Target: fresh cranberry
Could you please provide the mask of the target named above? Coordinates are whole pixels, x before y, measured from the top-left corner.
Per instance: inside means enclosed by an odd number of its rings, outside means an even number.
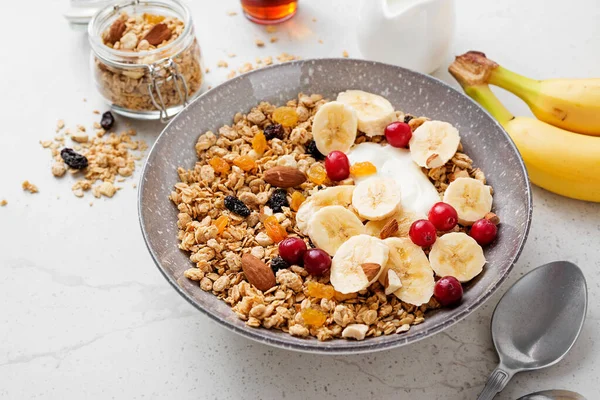
[[[480,219],[473,224],[470,231],[470,236],[478,242],[481,246],[486,245],[492,242],[496,238],[497,234],[497,227],[493,223],[486,219]]]
[[[279,243],[278,247],[280,256],[288,263],[297,265],[301,264],[304,255],[307,249],[305,242],[299,238],[295,237],[288,237]]]
[[[348,178],[350,173],[350,165],[347,155],[340,151],[331,151],[327,156],[325,160],[325,168],[327,172],[328,177],[333,181],[340,181]]]
[[[310,249],[305,252],[303,259],[305,270],[310,274],[316,276],[322,275],[330,269],[331,265],[331,259],[329,255],[324,251],[320,249]]]
[[[386,126],[385,131],[385,136],[387,141],[391,146],[399,148],[405,148],[407,147],[412,136],[412,131],[409,125],[403,122],[397,121],[398,122],[393,122]]]
[[[419,246],[425,247],[426,246],[431,246],[436,240],[436,228],[430,221],[422,219],[417,221],[413,222],[409,230],[409,237],[411,238],[412,242]]]
[[[454,277],[450,276],[446,276],[437,281],[434,287],[434,295],[440,304],[444,306],[450,306],[459,303],[462,298],[463,294],[463,289],[461,283]]]
[[[452,229],[457,225],[458,219],[457,211],[450,205],[446,203],[442,202],[438,202],[433,205],[429,212],[428,217],[429,221],[433,223],[436,228],[441,231],[448,231]]]

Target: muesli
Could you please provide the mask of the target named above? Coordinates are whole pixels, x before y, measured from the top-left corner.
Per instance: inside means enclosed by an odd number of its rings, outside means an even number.
[[[316,94],[302,94],[279,108],[264,101],[245,114],[236,113],[231,124],[201,135],[195,146],[199,162],[191,169],[178,168],[180,180],[169,197],[179,210],[178,221],[180,248],[189,252],[194,265],[184,275],[226,302],[248,326],[278,329],[299,337],[362,339],[408,331],[412,325],[423,323],[427,310],[459,303],[463,293],[461,282],[468,282],[483,271],[485,260],[483,247],[495,239],[499,218],[492,213],[492,188],[486,185],[485,175],[463,151],[458,130],[448,123],[404,114],[382,96],[350,89],[331,102]]]

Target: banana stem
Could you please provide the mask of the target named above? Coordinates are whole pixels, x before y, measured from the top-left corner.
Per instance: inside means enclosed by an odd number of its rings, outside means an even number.
[[[489,83],[500,87],[511,92],[524,99],[527,99],[539,92],[540,82],[515,73],[500,66],[497,66],[491,73],[489,76]]]
[[[514,118],[513,114],[503,105],[494,93],[493,93],[488,85],[484,84],[485,85],[463,86],[464,92],[472,98],[484,108],[503,126]]]

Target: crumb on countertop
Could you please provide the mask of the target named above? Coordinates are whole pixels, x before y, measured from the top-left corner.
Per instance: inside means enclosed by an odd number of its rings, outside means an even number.
[[[28,191],[31,193],[38,193],[39,191],[37,186],[31,183],[27,180],[26,179],[23,183],[22,181],[22,188],[24,191]]]
[[[2,199],[0,202],[0,206],[4,207],[4,205],[5,207],[8,203],[6,199]]]
[[[265,43],[263,40],[259,39],[255,39],[255,43],[257,47],[264,47]]]
[[[344,56],[342,57],[348,58],[349,56],[348,52],[345,50],[344,50],[342,54]]]
[[[227,14],[229,16],[236,16],[237,14],[237,12],[235,11],[228,11]]]
[[[227,62],[223,60],[219,60],[217,63],[217,67],[226,68],[228,67],[228,63]]]
[[[279,40],[278,37],[274,36],[273,35],[270,39],[271,44],[272,43],[275,43]]]
[[[273,33],[277,31],[277,27],[274,25],[267,25],[265,28],[267,33]]]

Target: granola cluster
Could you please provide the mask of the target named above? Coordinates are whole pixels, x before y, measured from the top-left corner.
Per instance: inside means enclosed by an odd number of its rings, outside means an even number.
[[[411,326],[422,323],[427,310],[440,307],[433,296],[428,303],[418,307],[403,302],[393,295],[386,296],[383,287],[377,282],[359,293],[347,294],[336,292],[330,284],[328,274],[318,277],[309,275],[305,269],[297,265],[276,271],[276,285],[263,292],[248,282],[248,278],[242,270],[242,255],[250,254],[274,269],[272,260],[278,255],[278,249],[265,228],[264,221],[273,216],[287,234],[310,242],[295,225],[296,208],[293,201],[299,191],[304,199],[319,189],[310,174],[311,165],[322,164],[310,152],[312,120],[319,107],[327,102],[322,96],[300,94],[298,98],[287,102],[286,106],[295,110],[298,118],[293,126],[285,127],[282,138],[271,138],[263,154],[256,150],[256,135],[262,135],[267,127],[276,123],[273,119],[274,105],[263,102],[246,114],[239,113],[234,116],[233,125],[221,127],[217,135],[209,131],[199,137],[195,147],[199,159],[193,169],[178,168],[180,180],[169,197],[179,210],[178,221],[180,248],[190,252],[190,259],[196,266],[185,271],[186,278],[199,282],[201,288],[212,293],[230,305],[237,316],[249,326],[279,329],[299,337],[313,336],[322,341],[342,337],[359,339],[408,331]],[[286,189],[288,206],[281,207],[281,212],[274,212],[268,204],[276,189],[264,180],[264,172],[278,165],[293,166],[310,177],[298,187]],[[485,181],[484,173],[472,167],[472,160],[460,149],[446,165],[426,171],[441,194],[453,179],[464,175]],[[233,196],[242,201],[250,210],[247,218],[233,213],[225,205],[226,196]],[[408,117],[398,111],[397,117],[409,122],[413,130],[428,119]],[[241,168],[238,159],[253,159],[253,168]],[[363,135],[357,138],[356,143],[367,141],[382,142],[382,137],[369,138]],[[315,324],[314,311],[325,318]],[[322,185],[331,186],[336,185],[326,178]],[[216,159],[225,161],[228,167],[222,168]],[[349,180],[337,184],[352,184]]]
[[[102,35],[103,43],[112,49],[132,52],[126,63],[132,63],[131,67],[118,66],[102,61],[98,56],[94,59],[96,83],[102,95],[114,105],[130,110],[141,111],[157,111],[148,88],[152,80],[147,66],[157,62],[167,57],[171,57],[179,72],[185,80],[187,87],[187,94],[190,99],[199,92],[203,78],[200,60],[200,48],[195,38],[188,47],[180,51],[165,48],[179,37],[184,29],[184,23],[179,18],[148,14],[132,16],[123,12]],[[181,93],[185,93],[185,86],[170,77],[171,70],[159,65],[155,70],[155,78],[159,83],[153,95],[159,101],[156,90],[160,90],[160,96],[166,108],[182,105]]]

